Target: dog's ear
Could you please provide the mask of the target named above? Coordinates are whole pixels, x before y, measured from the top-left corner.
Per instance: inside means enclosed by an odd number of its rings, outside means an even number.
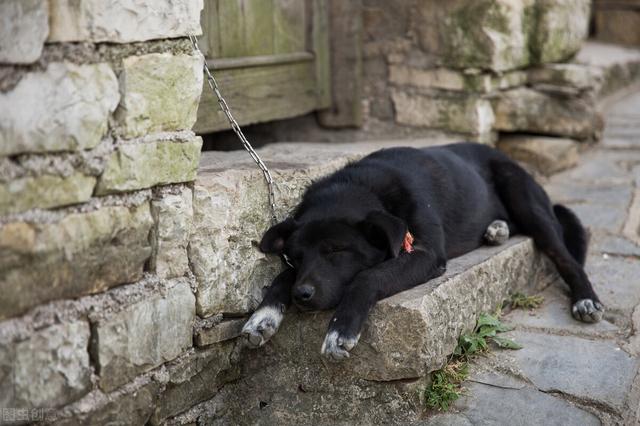
[[[392,257],[397,257],[401,251],[403,242],[407,231],[407,227],[406,223],[397,217],[382,211],[375,211],[368,214],[365,220],[360,223],[359,226],[364,235],[373,245],[382,249],[387,249]]]
[[[287,218],[287,219],[273,226],[266,231],[259,245],[259,249],[264,253],[273,254],[282,254],[284,248],[285,242],[291,234],[296,229],[297,225],[295,220],[291,218]]]

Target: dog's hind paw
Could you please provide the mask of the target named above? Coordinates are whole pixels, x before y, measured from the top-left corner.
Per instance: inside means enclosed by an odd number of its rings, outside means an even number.
[[[509,238],[510,231],[508,225],[505,221],[499,220],[495,220],[490,224],[486,230],[484,235],[484,239],[488,245],[500,245],[506,242]]]
[[[599,322],[602,318],[605,310],[602,304],[591,299],[581,299],[573,304],[572,309],[571,309],[573,317],[577,320],[588,323],[594,323]]]
[[[274,306],[265,306],[256,310],[244,326],[241,333],[245,336],[249,346],[256,347],[262,346],[267,341],[276,333],[283,319],[283,314],[282,310]]]
[[[350,356],[349,352],[357,345],[360,335],[353,337],[342,336],[338,331],[330,331],[326,336],[321,349],[321,354],[333,361],[339,361],[349,357]]]

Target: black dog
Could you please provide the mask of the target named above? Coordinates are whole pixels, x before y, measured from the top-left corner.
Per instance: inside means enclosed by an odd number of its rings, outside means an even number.
[[[595,322],[601,319],[604,310],[583,268],[587,247],[587,234],[576,216],[566,207],[552,204],[544,191],[527,172],[499,151],[480,144],[463,143],[423,149],[397,148],[378,151],[311,185],[292,217],[274,226],[266,232],[260,244],[262,252],[288,255],[294,265],[275,278],[263,301],[242,330],[252,345],[261,346],[276,332],[291,301],[304,310],[322,310],[337,307],[322,347],[322,354],[334,359],[343,359],[357,343],[368,313],[377,301],[443,274],[447,260],[473,250],[485,243],[498,244],[506,240],[510,232],[531,236],[540,250],[548,255],[571,290],[573,317],[586,322]]]

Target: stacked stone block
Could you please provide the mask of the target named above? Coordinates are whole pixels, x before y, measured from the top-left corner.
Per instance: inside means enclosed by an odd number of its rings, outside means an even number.
[[[0,3],[0,235],[0,414],[0,423],[27,423],[36,420],[57,424],[143,424],[153,417],[157,423],[206,399],[202,393],[192,399],[180,386],[210,364],[209,378],[228,368],[230,345],[201,350],[193,348],[193,332],[196,321],[196,282],[188,264],[187,249],[193,224],[193,185],[198,167],[202,142],[192,131],[203,83],[202,58],[194,52],[187,35],[200,33],[201,0],[131,0],[117,3],[94,0],[7,0]],[[164,403],[156,414],[156,401]]]
[[[577,141],[595,141],[600,137],[602,121],[596,109],[595,98],[603,80],[598,70],[572,62],[588,33],[591,0],[504,0],[408,1],[401,4],[371,0],[364,0],[363,5],[365,40],[365,100],[370,119],[388,121],[415,128],[436,129],[481,142],[493,143],[501,133],[522,133],[567,138]]]

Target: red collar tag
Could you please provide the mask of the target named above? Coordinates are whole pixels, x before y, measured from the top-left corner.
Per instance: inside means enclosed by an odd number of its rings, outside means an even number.
[[[414,250],[413,246],[414,238],[412,234],[408,231],[407,231],[404,238],[402,246],[403,250],[408,253],[412,253]]]

